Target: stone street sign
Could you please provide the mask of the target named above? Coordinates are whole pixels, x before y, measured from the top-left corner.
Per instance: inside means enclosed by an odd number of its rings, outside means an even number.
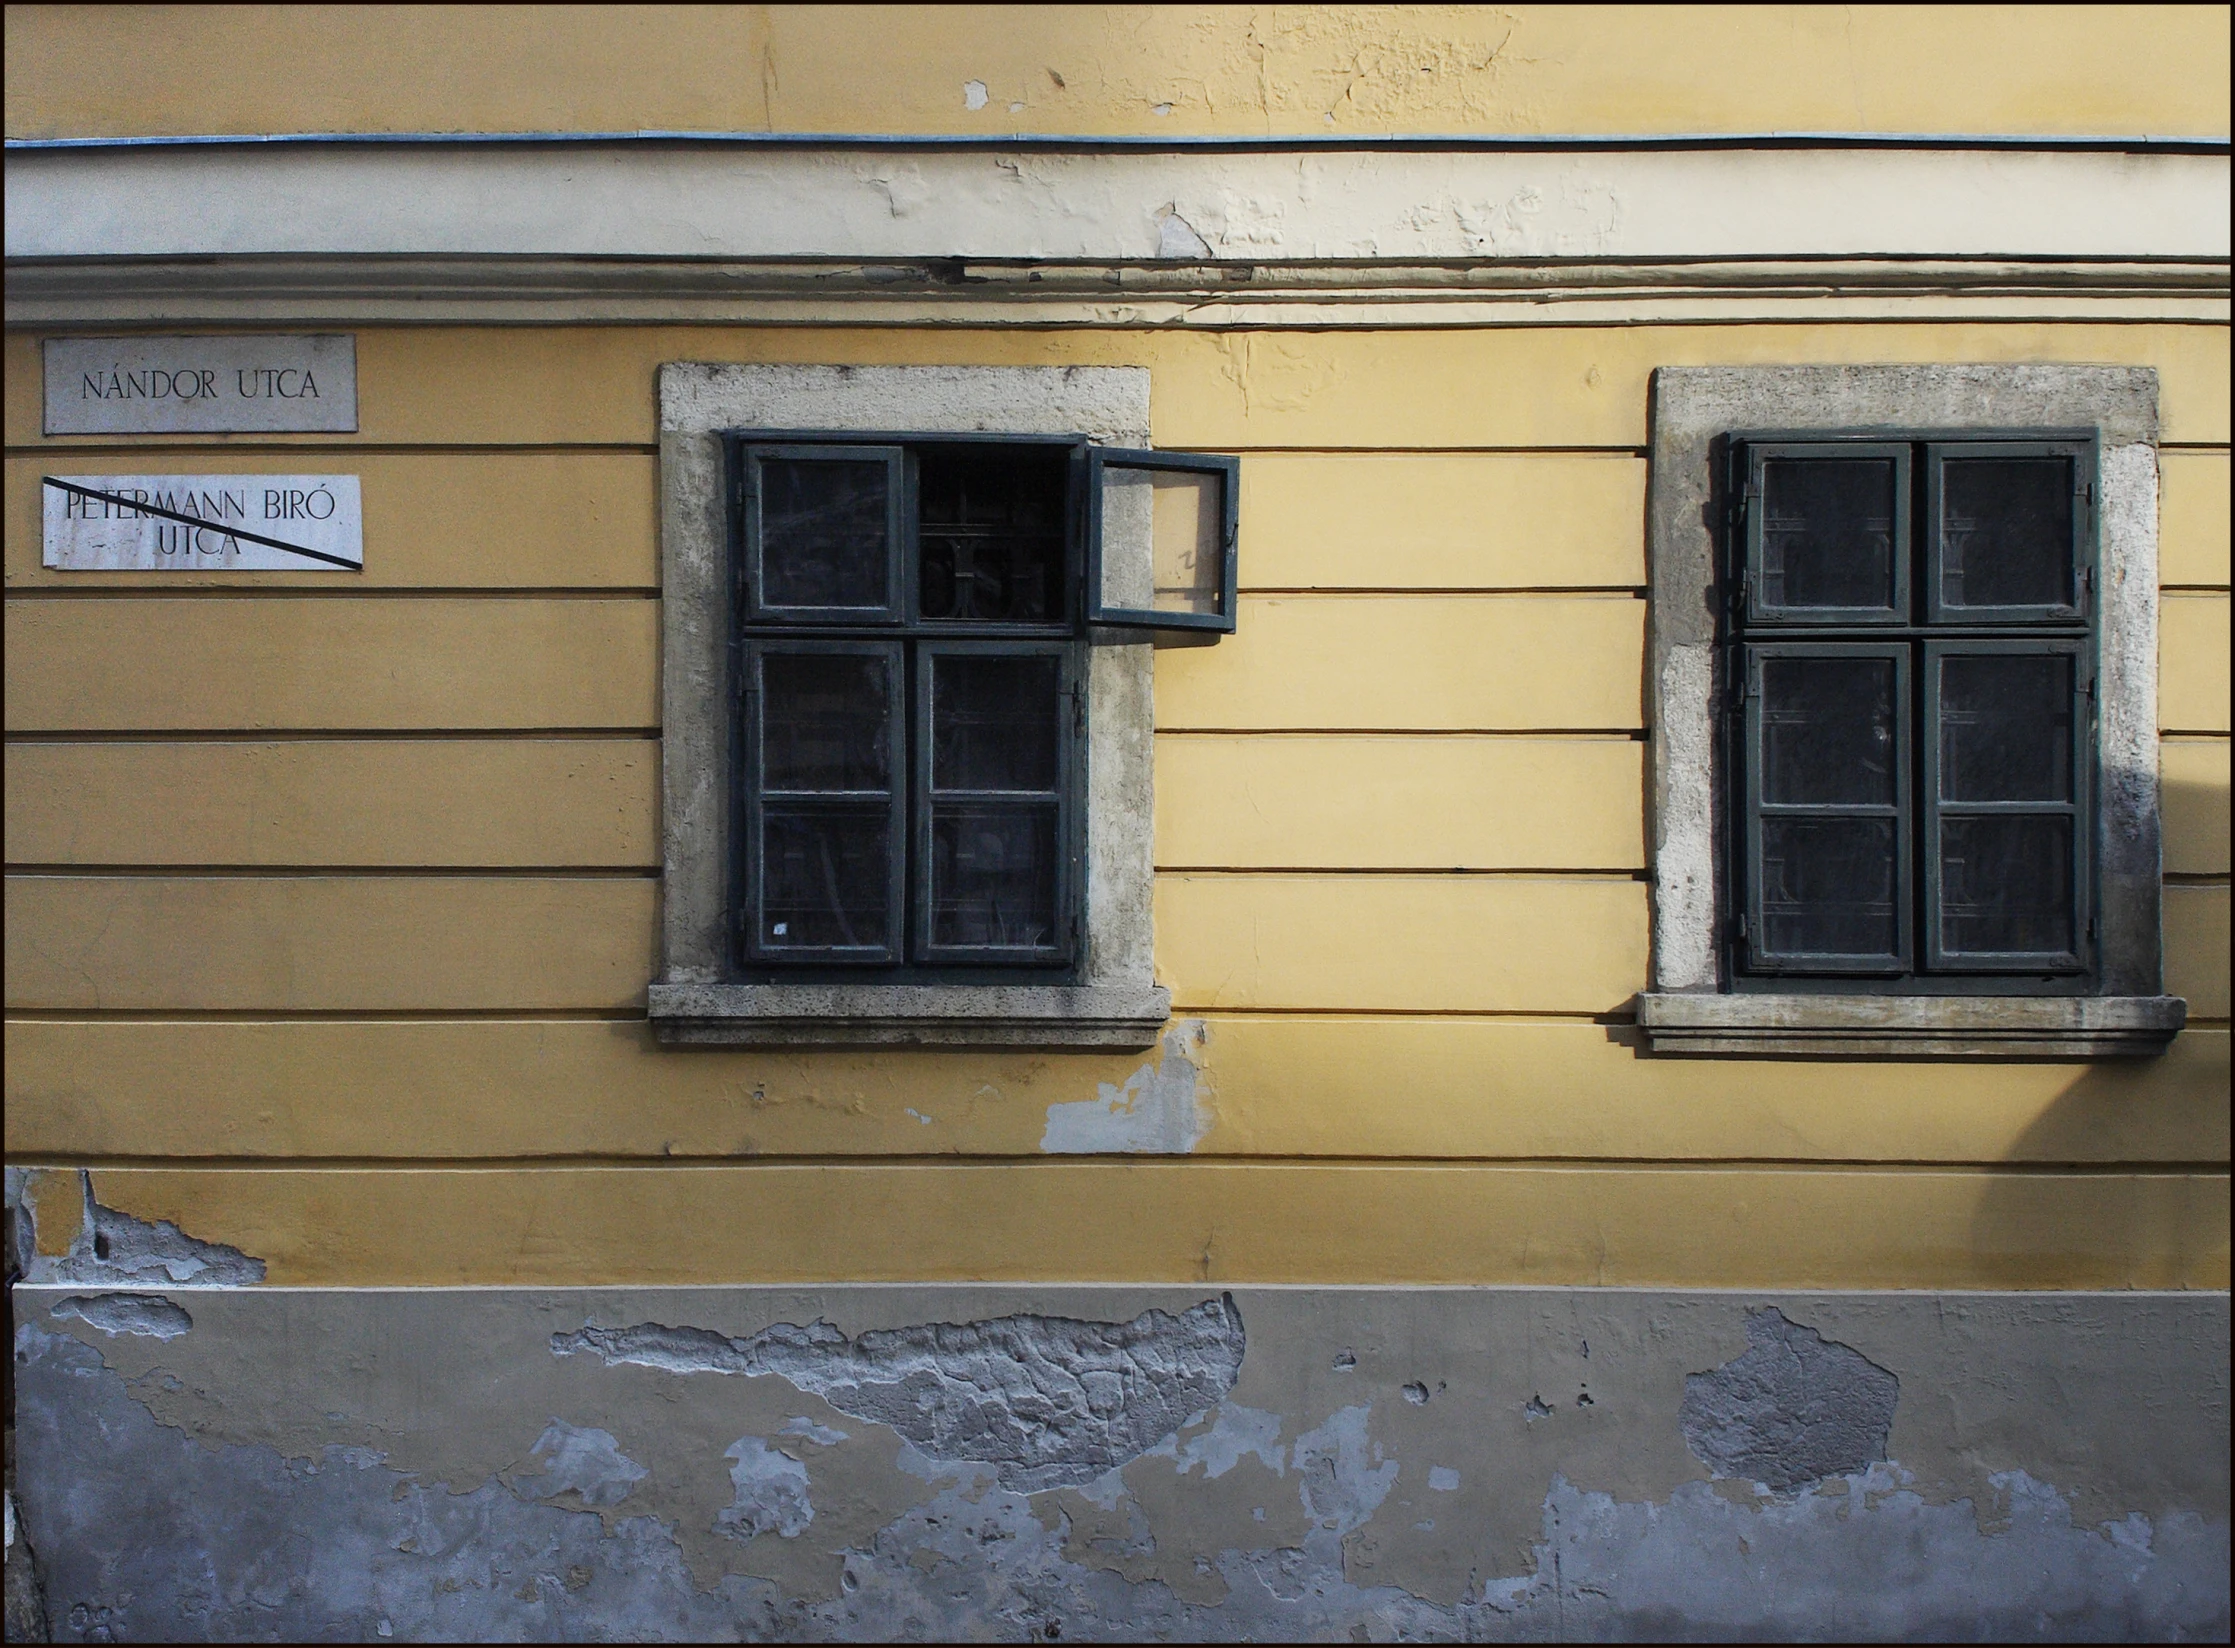
[[[352,432],[358,428],[354,335],[348,334],[151,337],[49,338],[44,341],[44,432],[49,435],[247,432]]]
[[[360,479],[353,475],[230,474],[226,475],[55,475],[42,477],[44,566],[53,569],[127,571],[360,571],[363,559]]]

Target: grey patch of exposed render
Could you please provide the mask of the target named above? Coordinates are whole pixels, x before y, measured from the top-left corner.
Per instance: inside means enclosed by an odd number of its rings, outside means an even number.
[[[1292,1454],[1306,1510],[1319,1520],[1321,1528],[1339,1536],[1362,1526],[1373,1515],[1396,1482],[1401,1466],[1368,1436],[1369,1406],[1356,1404],[1340,1409],[1321,1425],[1297,1438]]]
[[[127,1334],[165,1339],[180,1337],[192,1329],[192,1318],[184,1308],[169,1300],[154,1295],[121,1293],[74,1295],[58,1301],[50,1310],[51,1317],[80,1319],[107,1335]]]
[[[170,1221],[147,1222],[99,1203],[94,1197],[88,1172],[80,1172],[84,1211],[78,1234],[67,1252],[57,1258],[34,1254],[24,1278],[32,1283],[243,1286],[263,1282],[266,1263],[225,1244],[202,1241],[186,1234]]]
[[[511,1489],[523,1499],[544,1502],[572,1492],[585,1506],[608,1507],[620,1504],[649,1473],[646,1468],[621,1452],[616,1438],[604,1429],[577,1427],[555,1417],[531,1449],[531,1456],[542,1462],[542,1475],[513,1473]]]
[[[22,1512],[41,1551],[60,1550],[48,1573],[58,1637],[469,1640],[962,1640],[1047,1638],[1053,1624],[1066,1640],[1477,1640],[1574,1638],[2151,1639],[2225,1639],[2228,1615],[2228,1524],[2186,1512],[2080,1527],[2059,1491],[2017,1471],[1994,1477],[2007,1531],[1985,1536],[1969,1501],[1930,1504],[1897,1465],[1874,1465],[1833,1490],[1735,1503],[1704,1483],[1682,1486],[1663,1502],[1621,1500],[1552,1480],[1529,1573],[1475,1579],[1453,1607],[1346,1577],[1343,1536],[1323,1525],[1282,1549],[1203,1547],[1200,1558],[1227,1589],[1223,1602],[1191,1605],[1158,1580],[1135,1582],[1067,1555],[1066,1521],[967,1466],[842,1555],[843,1583],[829,1601],[812,1601],[733,1573],[700,1590],[670,1529],[649,1516],[620,1519],[519,1501],[494,1482],[456,1495],[341,1449],[291,1463],[260,1444],[207,1445],[158,1423],[88,1345],[24,1325],[17,1339],[23,1438],[30,1459],[71,1462],[71,1472],[30,1472]],[[1314,1467],[1307,1504],[1348,1521],[1379,1477],[1361,1424],[1339,1414],[1299,1442]]]
[[[823,1426],[804,1416],[788,1418],[777,1434],[799,1437],[819,1447],[835,1446],[849,1439],[848,1433]]]
[[[1206,1480],[1216,1480],[1235,1467],[1244,1456],[1253,1454],[1276,1475],[1286,1475],[1286,1450],[1278,1441],[1284,1423],[1278,1414],[1225,1401],[1217,1406],[1209,1428],[1192,1436],[1170,1438],[1149,1452],[1173,1457],[1176,1470],[1183,1476],[1202,1466]]]
[[[1050,1104],[1040,1148],[1046,1153],[1127,1153],[1188,1154],[1208,1131],[1211,1123],[1199,1096],[1199,1071],[1188,1053],[1207,1039],[1207,1028],[1201,1020],[1186,1020],[1174,1025],[1163,1038],[1160,1058],[1138,1068],[1123,1084],[1100,1082],[1096,1100]]]
[[[361,1450],[328,1447],[313,1459],[288,1459],[261,1443],[213,1446],[158,1423],[90,1346],[24,1325],[17,1336],[19,1442],[37,1459],[72,1458],[73,1473],[26,1472],[19,1498],[43,1560],[56,1640],[550,1640],[568,1636],[706,1641],[773,1634],[772,1586],[732,1576],[711,1593],[698,1588],[670,1531],[650,1516],[605,1520],[595,1512],[524,1502],[495,1479],[460,1494],[387,1467]]]
[[[1224,1399],[1238,1376],[1246,1345],[1242,1318],[1230,1294],[1174,1315],[1153,1308],[1123,1324],[1024,1314],[989,1321],[868,1331],[851,1340],[826,1322],[775,1325],[747,1340],[651,1322],[623,1328],[588,1327],[551,1337],[554,1355],[595,1353],[611,1364],[635,1364],[675,1372],[781,1377],[841,1412],[891,1428],[931,1460],[992,1464],[1003,1486],[1021,1492],[1083,1484],[1139,1455]]]
[[[808,1469],[801,1461],[755,1436],[744,1436],[725,1449],[735,1496],[732,1504],[716,1513],[715,1530],[731,1538],[748,1541],[765,1532],[775,1532],[781,1539],[796,1539],[814,1520]]]
[[[1678,1423],[1690,1449],[1720,1477],[1738,1477],[1780,1492],[1833,1476],[1852,1474],[1884,1459],[1899,1392],[1897,1377],[1847,1345],[1825,1340],[1814,1329],[1792,1322],[1773,1306],[1747,1312],[1748,1351],[1711,1372],[1688,1374]]]

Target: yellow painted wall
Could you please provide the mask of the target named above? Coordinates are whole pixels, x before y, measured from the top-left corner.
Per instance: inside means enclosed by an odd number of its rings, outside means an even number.
[[[2230,31],[2224,6],[1285,6],[232,6],[27,6],[6,10],[6,132],[9,137],[330,131],[746,130],[791,132],[1229,134],[1831,131],[2227,135]],[[969,109],[968,83],[983,86],[983,106]]]
[[[5,340],[6,1090],[10,1159],[90,1170],[102,1201],[267,1258],[275,1283],[569,1283],[881,1278],[1552,1282],[1754,1286],[2226,1286],[2229,1206],[2229,349],[2223,325],[2016,321],[1984,299],[1963,322],[1584,326],[1307,332],[566,326],[358,328],[361,429],[352,436],[52,439],[41,434],[36,333]],[[1043,1158],[1050,1106],[1114,1099],[1154,1061],[1133,1054],[663,1051],[643,1021],[659,911],[655,368],[672,360],[1147,366],[1157,443],[1242,458],[1242,627],[1218,647],[1157,655],[1157,960],[1191,1042],[1208,1129],[1192,1161]],[[2162,641],[2168,987],[2190,998],[2193,1027],[2154,1062],[1911,1064],[1642,1058],[1628,1012],[1647,954],[1644,490],[1648,376],[1663,364],[2035,360],[2147,364],[2163,388]],[[1816,131],[2227,134],[2229,21],[2224,7],[16,7],[6,10],[6,131],[13,137],[293,131],[743,130],[1174,135]],[[363,476],[366,574],[68,577],[38,566],[40,474],[274,468]],[[65,1170],[36,1186],[43,1244],[67,1242],[81,1191]]]
[[[1989,324],[1657,327],[1265,335],[645,328],[361,329],[359,435],[106,446],[39,434],[34,335],[7,340],[7,1089],[14,1157],[90,1169],[103,1200],[267,1257],[274,1281],[463,1282],[1002,1276],[1905,1286],[2224,1285],[2228,1273],[2228,344],[2222,327]],[[641,1018],[657,938],[657,605],[653,373],[662,359],[1145,364],[1159,443],[1240,454],[1245,495],[1241,632],[1215,648],[1158,654],[1158,966],[1183,1018],[1198,1018],[1208,1131],[1193,1162],[1062,1162],[1038,1154],[1050,1107],[1116,1092],[1146,1061],[1131,1055],[660,1051]],[[1642,1059],[1626,1018],[1646,965],[1643,458],[1646,375],[1664,361],[2131,360],[2162,374],[2166,423],[2163,680],[2169,986],[2190,996],[2196,1027],[2150,1064],[1923,1065]],[[37,567],[38,473],[271,464],[363,473],[369,574],[345,589],[305,577],[70,580]]]

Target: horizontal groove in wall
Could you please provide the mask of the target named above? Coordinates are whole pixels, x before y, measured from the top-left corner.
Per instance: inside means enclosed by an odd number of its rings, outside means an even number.
[[[47,1009],[20,1007],[7,1010],[4,1022],[54,1024],[99,1023],[344,1024],[356,1023],[545,1022],[622,1023],[646,1022],[646,1010],[535,1009],[513,1008],[445,1010],[415,1009],[375,1010],[175,1009]],[[1217,1006],[1200,1008],[1176,1002],[1172,1017],[1213,1017],[1222,1019],[1443,1020],[1600,1027],[1624,1032],[1635,1028],[1634,1013],[1560,1012],[1546,1010],[1279,1008]],[[2225,1016],[2189,1016],[2187,1030],[2228,1030],[2235,1022]],[[1854,1062],[1877,1064],[1910,1064],[1929,1061],[1894,1058]]]
[[[1272,597],[1325,596],[1400,596],[1415,597],[1538,596],[1578,597],[1597,596],[1646,599],[1651,594],[1647,586],[1611,585],[1489,585],[1459,586],[1383,586],[1330,584],[1279,586],[1241,584],[1237,592],[1242,595]]]
[[[506,1022],[541,1023],[644,1023],[648,1016],[644,1009],[534,1009],[514,1007],[479,1009],[210,1009],[155,1008],[139,1009],[46,1009],[20,1006],[6,1011],[6,1023],[75,1024],[308,1024],[483,1023]]]
[[[2205,313],[2105,313],[2084,299],[2059,309],[2029,313],[1977,311],[1959,296],[1935,309],[1914,305],[1895,313],[1786,311],[1756,314],[1543,316],[1547,302],[1605,302],[1594,294],[1582,299],[1504,300],[1511,313],[1438,320],[1402,317],[1403,308],[1429,306],[1374,302],[1372,316],[1349,322],[1319,314],[1306,320],[1267,320],[1246,309],[1228,317],[1179,324],[1167,319],[1001,318],[968,313],[903,318],[828,313],[810,316],[597,314],[559,319],[468,310],[427,318],[366,311],[360,306],[255,307],[246,316],[235,310],[168,322],[170,328],[427,331],[467,328],[497,332],[589,328],[610,331],[693,331],[1073,334],[1291,335],[1336,332],[1378,335],[1488,333],[1520,331],[1629,332],[1834,326],[1857,329],[1929,326],[2085,326],[2105,329],[2158,327],[2227,328],[2224,299],[2185,306]],[[113,330],[139,321],[72,319],[67,327],[29,309],[10,329],[42,332]]]
[[[334,864],[272,865],[176,864],[130,865],[91,863],[45,864],[8,862],[5,869],[11,877],[48,876],[87,880],[107,878],[216,879],[322,878],[433,878],[611,880],[657,879],[662,873],[658,866],[635,865],[589,866],[471,866]]]
[[[657,443],[611,442],[563,442],[411,443],[360,441],[353,436],[339,435],[320,441],[292,442],[229,439],[215,436],[199,440],[167,440],[157,444],[135,444],[98,437],[49,437],[36,442],[10,443],[0,448],[0,457],[21,457],[65,453],[76,456],[133,457],[271,453],[290,456],[363,455],[443,456],[448,455],[578,455],[605,454],[657,456]],[[69,329],[40,328],[42,335],[56,334]]]
[[[357,600],[370,601],[432,599],[499,600],[659,600],[663,592],[654,586],[392,586],[341,588],[289,585],[266,587],[232,584],[196,587],[182,582],[194,574],[180,573],[181,584],[93,588],[52,587],[9,587],[7,601],[170,600]]]
[[[1217,877],[1285,876],[1322,878],[1383,877],[1565,878],[1616,881],[1649,881],[1651,872],[1641,867],[1607,867],[1569,868],[1558,867],[1406,866],[1258,865],[1242,866],[1159,864],[1154,867],[1157,874]]]
[[[198,742],[414,741],[435,740],[478,741],[540,740],[629,740],[657,742],[664,736],[661,727],[587,726],[570,728],[411,728],[333,729],[311,728],[9,730],[4,735],[8,744]]]
[[[924,1170],[1061,1168],[1084,1161],[1112,1165],[1143,1160],[1143,1153],[818,1155],[814,1154],[716,1156],[583,1154],[480,1157],[277,1157],[80,1155],[46,1152],[11,1160],[11,1165],[66,1169],[153,1168],[243,1173],[399,1171],[417,1173],[508,1172],[538,1167],[590,1170],[811,1168]],[[1773,1157],[1449,1156],[1294,1154],[1259,1156],[1200,1151],[1189,1154],[1157,1154],[1147,1158],[1170,1166],[1191,1162],[1252,1169],[1326,1168],[1467,1170],[1476,1167],[1590,1171],[1760,1172],[1826,1174],[1851,1172],[1942,1173],[1999,1177],[2225,1177],[2230,1171],[2227,1161],[2027,1162],[1867,1158],[1848,1162]]]
[[[1273,738],[1312,737],[1403,738],[1485,738],[1502,739],[1563,738],[1644,741],[1650,737],[1649,729],[1612,727],[1464,728],[1355,727],[1293,728],[1158,726],[1154,730],[1158,738],[1228,737]]]

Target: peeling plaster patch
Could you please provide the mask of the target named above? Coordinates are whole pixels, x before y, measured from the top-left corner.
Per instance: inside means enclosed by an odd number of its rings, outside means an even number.
[[[69,1250],[59,1257],[34,1256],[24,1279],[34,1283],[145,1283],[157,1285],[253,1285],[264,1281],[266,1264],[224,1244],[205,1242],[187,1235],[170,1221],[146,1222],[96,1202],[88,1172],[80,1171],[85,1216]]]
[[[1688,1374],[1678,1422],[1689,1447],[1719,1477],[1738,1477],[1782,1492],[1826,1477],[1849,1475],[1884,1459],[1899,1392],[1897,1377],[1849,1346],[1823,1339],[1814,1329],[1792,1322],[1773,1306],[1747,1312],[1748,1351],[1712,1372]]]
[[[728,1537],[748,1541],[771,1530],[784,1540],[798,1537],[813,1522],[814,1512],[809,1496],[809,1474],[804,1464],[781,1450],[771,1448],[758,1436],[739,1437],[724,1453],[733,1463],[729,1471],[735,1492],[734,1503],[716,1513],[715,1530]]]
[[[1297,1438],[1293,1458],[1302,1479],[1300,1488],[1307,1511],[1325,1528],[1340,1536],[1360,1527],[1373,1515],[1396,1481],[1400,1468],[1398,1461],[1384,1459],[1383,1449],[1366,1435],[1370,1407],[1355,1404],[1338,1410],[1324,1424]]]
[[[649,1473],[646,1468],[620,1452],[616,1437],[602,1429],[577,1427],[554,1417],[532,1448],[531,1455],[544,1463],[541,1476],[516,1474],[510,1483],[515,1493],[527,1501],[549,1500],[571,1491],[587,1506],[608,1507],[621,1503]]]
[[[1209,1428],[1195,1435],[1180,1435],[1150,1452],[1169,1452],[1177,1470],[1183,1476],[1202,1466],[1206,1480],[1217,1480],[1235,1467],[1243,1457],[1254,1454],[1276,1475],[1286,1475],[1286,1452],[1278,1440],[1284,1422],[1279,1414],[1222,1401],[1215,1411]]]
[[[1457,1470],[1448,1467],[1432,1466],[1428,1474],[1428,1483],[1431,1490],[1439,1492],[1456,1492],[1460,1486],[1460,1476]]]
[[[848,1433],[822,1426],[804,1416],[789,1418],[780,1429],[778,1434],[799,1437],[819,1447],[831,1447],[848,1440]]]
[[[1209,260],[1215,255],[1199,233],[1168,203],[1158,209],[1155,215],[1158,232],[1158,248],[1155,255],[1160,259]]]
[[[118,1293],[64,1298],[53,1306],[50,1313],[55,1318],[78,1318],[107,1335],[127,1334],[168,1340],[186,1334],[193,1326],[189,1312],[171,1301],[152,1295]]]
[[[1209,1132],[1212,1122],[1201,1096],[1200,1072],[1188,1049],[1203,1046],[1208,1030],[1199,1019],[1177,1024],[1164,1035],[1160,1060],[1140,1066],[1123,1084],[1099,1083],[1098,1099],[1049,1105],[1041,1147],[1044,1153],[1100,1154],[1105,1153],[1187,1154]]]
[[[963,84],[963,96],[966,109],[973,112],[984,109],[988,101],[988,88],[984,82],[977,80],[969,80]]]
[[[851,1340],[828,1323],[778,1324],[747,1340],[651,1322],[614,1330],[593,1325],[551,1337],[554,1355],[596,1353],[609,1365],[636,1364],[679,1373],[709,1372],[754,1377],[775,1374],[848,1415],[890,1427],[933,1462],[988,1463],[1004,1487],[1023,1492],[1082,1484],[1138,1456],[1226,1397],[1238,1376],[1246,1342],[1240,1312],[1228,1294],[1175,1316],[1154,1308],[1124,1324],[1022,1314],[989,1321],[869,1331]]]

